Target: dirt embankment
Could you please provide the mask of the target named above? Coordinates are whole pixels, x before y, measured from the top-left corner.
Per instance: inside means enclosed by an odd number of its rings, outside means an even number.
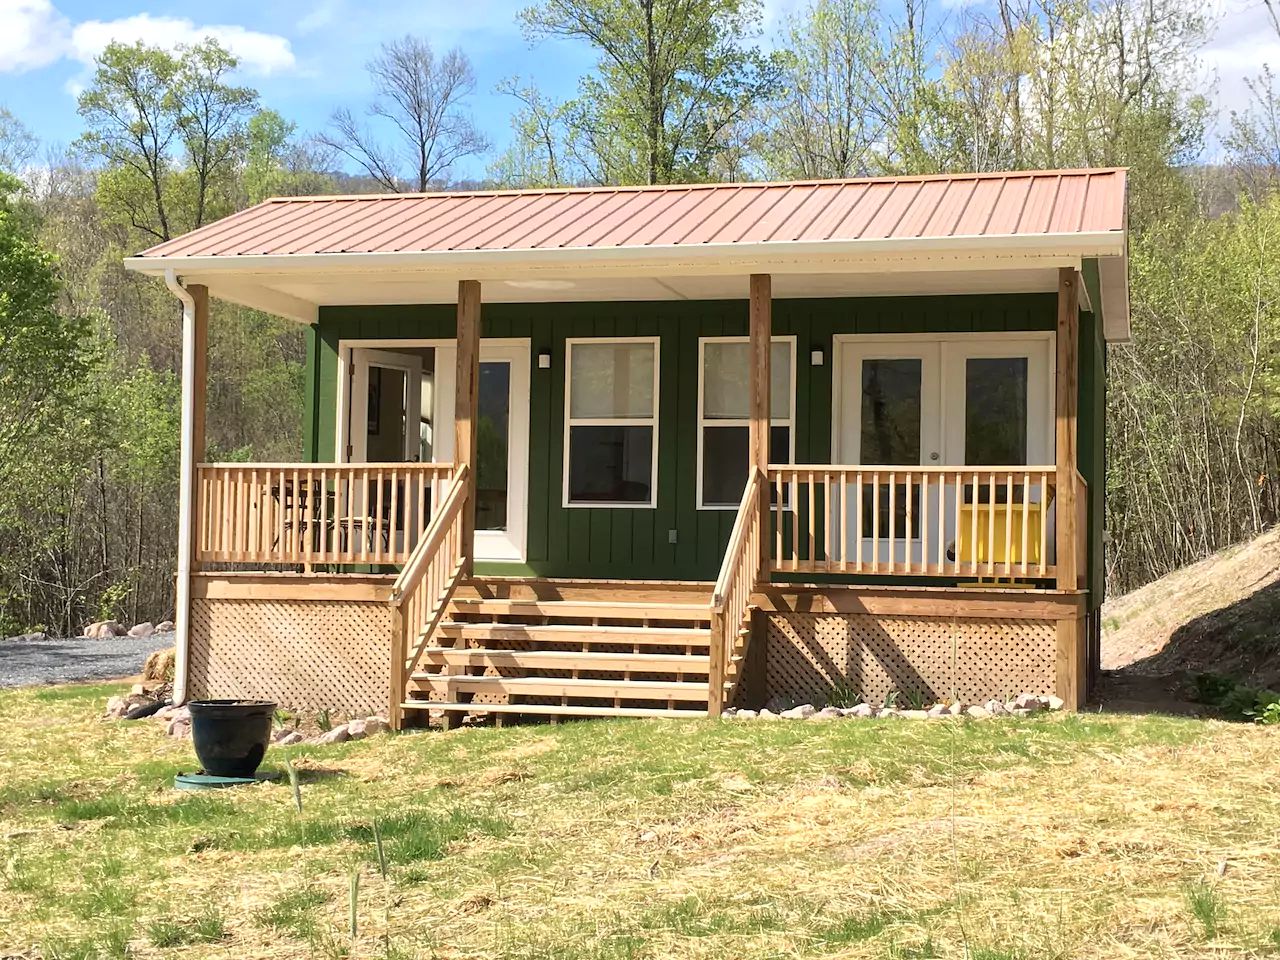
[[[1105,670],[1121,670],[1130,676],[1167,677],[1202,672],[1222,673],[1250,685],[1280,689],[1280,526],[1248,543],[1232,547],[1103,605],[1102,665]]]

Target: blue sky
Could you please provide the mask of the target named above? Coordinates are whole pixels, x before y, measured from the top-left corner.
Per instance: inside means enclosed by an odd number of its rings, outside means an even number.
[[[499,148],[508,141],[511,100],[493,92],[499,82],[514,75],[533,79],[551,96],[566,97],[594,59],[588,48],[562,41],[530,47],[521,35],[515,16],[530,0],[222,0],[0,0],[0,101],[47,144],[67,144],[81,131],[74,96],[90,75],[93,56],[110,40],[139,40],[166,46],[214,34],[241,57],[245,82],[259,89],[264,104],[274,107],[306,131],[320,129],[335,106],[363,107],[370,93],[363,67],[382,41],[408,32],[427,37],[439,50],[459,44],[472,59],[478,82],[473,108],[479,123]],[[1207,74],[1216,78],[1220,105],[1225,111],[1244,102],[1244,77],[1256,74],[1264,62],[1280,71],[1280,41],[1269,26],[1262,0],[1219,0],[1217,33],[1201,57]],[[770,42],[782,15],[803,0],[766,0],[765,41]],[[477,175],[483,172],[483,161],[455,173]],[[942,9],[974,0],[937,0]]]

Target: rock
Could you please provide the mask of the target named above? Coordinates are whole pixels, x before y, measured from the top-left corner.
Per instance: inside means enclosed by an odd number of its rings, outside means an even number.
[[[1026,693],[1021,693],[1013,702],[1013,708],[1018,709],[1025,709],[1033,711],[1047,708],[1048,704],[1037,695]]]
[[[155,633],[165,633],[174,632],[175,628],[174,622],[170,620],[164,620],[155,625]]]
[[[175,707],[171,715],[171,718],[179,721],[190,722],[191,716],[189,707],[185,705],[180,705]]]
[[[117,621],[109,620],[94,623],[85,629],[84,636],[93,639],[108,639],[122,636],[126,633],[123,625]]]
[[[786,709],[787,710],[792,702],[778,696],[774,696],[767,701],[764,708],[772,713],[781,715]]]
[[[888,719],[897,718],[903,715],[895,708],[886,706],[877,711],[875,715],[878,718],[883,718]]]
[[[942,703],[936,703],[925,712],[929,718],[940,718],[950,715],[949,706]]]
[[[364,739],[367,735],[367,724],[362,718],[349,721],[346,725],[348,735],[348,739],[355,740]]]
[[[1050,711],[1057,711],[1062,710],[1065,706],[1065,701],[1061,698],[1054,695],[1042,698]]]
[[[6,641],[33,642],[44,641],[49,639],[49,635],[44,632],[33,632],[12,636],[6,638]]]
[[[347,741],[350,737],[347,725],[339,725],[320,735],[316,740],[317,743],[324,745],[340,743]]]
[[[388,720],[379,716],[371,716],[364,719],[365,729],[366,736],[371,736],[383,733],[390,730],[390,724]]]
[[[966,712],[968,716],[977,719],[985,719],[990,717],[991,713],[983,706],[974,705],[969,707]]]
[[[155,628],[153,623],[146,621],[135,625],[126,632],[128,636],[134,638],[146,638],[155,633]]]
[[[105,717],[113,719],[120,719],[127,713],[130,708],[129,702],[125,697],[117,696],[112,696],[107,702],[105,710]]]
[[[283,736],[278,737],[275,741],[277,746],[288,746],[302,742],[304,739],[303,735],[297,730],[287,730]]]
[[[930,715],[928,711],[922,709],[918,710],[913,709],[897,711],[898,716],[907,719],[928,719]]]
[[[956,701],[949,706],[948,715],[953,716],[963,716],[967,714],[968,709],[968,705],[960,701]]]
[[[875,709],[868,704],[864,702],[844,711],[845,717],[862,718],[870,718],[875,716]]]
[[[641,843],[648,843],[656,841],[658,839],[658,835],[655,831],[649,830],[642,833],[638,838]]]
[[[840,708],[827,706],[813,714],[809,719],[816,720],[825,720],[838,719],[842,717],[843,713]]]
[[[296,732],[294,728],[286,727],[280,727],[272,734],[272,741],[278,743],[292,732]]]
[[[176,717],[169,722],[165,733],[172,738],[183,738],[189,735],[191,726],[189,718],[185,719]]]
[[[816,708],[811,704],[805,703],[781,712],[780,715],[783,719],[807,719],[815,715],[817,712]]]
[[[758,716],[757,711],[748,709],[738,709],[734,715],[734,719],[741,720],[754,719]]]
[[[988,701],[983,705],[989,716],[999,716],[1008,712],[1005,704],[1001,701],[994,699]]]
[[[758,716],[759,719],[768,720],[772,720],[779,719],[779,715],[771,710],[767,706],[759,711]]]
[[[1024,717],[1030,716],[1037,711],[1027,708],[1015,707],[1009,711],[1013,716]]]
[[[154,682],[172,682],[174,675],[176,652],[175,647],[152,652],[145,660],[143,670],[143,680]]]
[[[722,711],[721,715],[721,719],[733,719],[737,713],[737,708],[732,708],[732,707]]]

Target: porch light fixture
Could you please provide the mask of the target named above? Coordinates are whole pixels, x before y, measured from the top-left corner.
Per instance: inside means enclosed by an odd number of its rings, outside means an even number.
[[[819,367],[824,365],[824,351],[820,348],[813,348],[810,356],[811,366]]]
[[[539,369],[550,369],[552,365],[552,360],[551,353],[547,351],[540,351],[537,356],[537,365]]]

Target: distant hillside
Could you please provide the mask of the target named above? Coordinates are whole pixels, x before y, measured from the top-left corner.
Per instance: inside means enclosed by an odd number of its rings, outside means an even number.
[[[1102,659],[1104,669],[1128,668],[1127,672],[1152,676],[1204,671],[1226,674],[1253,685],[1280,687],[1280,526],[1247,543],[1230,548],[1104,604]]]

